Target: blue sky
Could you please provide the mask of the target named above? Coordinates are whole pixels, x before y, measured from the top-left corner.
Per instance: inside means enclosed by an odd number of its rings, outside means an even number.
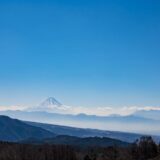
[[[39,0],[18,1],[0,0],[0,105],[29,105],[36,104],[49,96],[54,96],[62,102],[68,105],[79,106],[109,106],[113,107],[130,106],[160,106],[160,60],[160,2],[147,0],[114,0],[80,0],[75,2],[74,0],[59,0],[53,1]]]

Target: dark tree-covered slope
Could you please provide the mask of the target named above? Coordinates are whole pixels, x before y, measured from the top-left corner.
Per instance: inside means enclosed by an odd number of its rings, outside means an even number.
[[[36,138],[40,139],[47,138],[55,136],[55,134],[48,131],[39,127],[32,126],[16,119],[12,119],[6,116],[0,116],[0,140],[7,141],[18,141],[30,138]]]

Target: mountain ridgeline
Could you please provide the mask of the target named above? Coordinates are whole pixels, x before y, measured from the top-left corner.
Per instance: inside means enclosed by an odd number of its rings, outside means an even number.
[[[9,110],[5,111],[0,111],[0,115],[4,115],[8,116],[12,118],[15,118],[26,121],[30,121],[44,123],[54,124],[66,126],[71,126],[75,127],[77,126],[81,128],[90,128],[104,130],[108,130],[126,132],[148,134],[160,135],[160,126],[159,111],[157,110],[142,111],[138,111],[131,115],[126,116],[116,115],[105,116],[89,115],[82,113],[76,115],[74,114],[68,114],[71,113],[73,109],[74,111],[74,107],[70,107],[64,105],[54,98],[51,97],[46,100],[38,105],[34,107],[28,108],[25,110],[17,110],[13,111]]]
[[[116,139],[127,142],[131,143],[138,139],[142,136],[144,135],[140,134],[130,133],[125,132],[111,131],[102,130],[94,129],[87,129],[74,127],[64,126],[49,124],[33,122],[25,121],[25,123],[26,123],[33,126],[40,127],[44,129],[54,133],[58,135],[65,135],[74,136],[82,138],[91,137],[106,137]],[[160,139],[160,137],[156,136],[153,136],[153,138],[157,141],[159,141]]]
[[[41,144],[45,143],[52,144],[61,144],[82,147],[82,146],[86,147],[93,146],[111,146],[115,144],[115,145],[120,146],[125,146],[130,143],[115,139],[107,138],[94,137],[82,138],[72,136],[64,135],[59,136],[54,133],[41,128],[42,127],[37,127],[15,119],[12,119],[8,117],[4,116],[0,116],[0,140],[3,141],[15,142],[26,143]]]
[[[54,137],[55,135],[55,134],[39,127],[32,126],[25,123],[21,121],[16,119],[12,119],[6,116],[0,116],[0,140],[7,141],[9,141],[14,142],[19,141],[33,137],[31,138],[45,139],[43,138]]]

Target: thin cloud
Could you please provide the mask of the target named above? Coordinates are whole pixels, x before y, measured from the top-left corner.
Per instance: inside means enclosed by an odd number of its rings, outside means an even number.
[[[106,116],[114,114],[123,115],[123,116],[132,114],[138,111],[145,110],[143,111],[148,111],[155,110],[160,111],[160,107],[150,106],[141,107],[135,106],[125,106],[120,108],[112,107],[93,107],[95,108],[87,107],[83,107],[79,106],[77,107],[62,105],[64,106],[59,107],[47,108],[39,108],[41,109],[35,108],[30,108],[30,109],[25,106],[0,106],[0,111],[13,110],[11,111],[18,110],[35,111],[42,111],[58,113],[63,114],[75,114],[73,115],[80,114],[94,115],[101,116]]]
[[[27,107],[21,106],[0,106],[0,111],[13,110],[13,111],[16,110],[23,110]]]

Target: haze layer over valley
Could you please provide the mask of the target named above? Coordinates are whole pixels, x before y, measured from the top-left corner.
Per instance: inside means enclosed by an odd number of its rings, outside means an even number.
[[[157,135],[160,134],[160,122],[159,115],[158,117],[160,111],[158,107],[153,110],[153,108],[146,107],[139,109],[135,107],[130,108],[131,112],[126,115],[126,113],[129,109],[124,109],[126,108],[119,109],[120,113],[114,113],[114,110],[111,111],[111,108],[101,107],[93,108],[79,107],[75,107],[64,105],[53,97],[50,97],[38,105],[34,107],[30,107],[20,110],[6,110],[0,111],[0,114],[9,116],[13,118],[16,118],[27,121],[31,121],[45,123],[62,125],[76,127],[85,128],[89,128],[105,130],[119,131],[128,132],[148,134],[153,134]],[[122,111],[126,112],[125,113],[123,116]],[[153,114],[156,112],[158,114]],[[149,130],[147,129],[150,128]]]

